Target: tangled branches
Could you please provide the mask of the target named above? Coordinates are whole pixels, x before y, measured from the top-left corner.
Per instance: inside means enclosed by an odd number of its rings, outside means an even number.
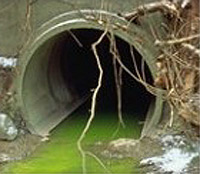
[[[171,108],[171,117],[170,126],[173,122],[174,108],[178,111],[179,115],[185,118],[189,122],[198,126],[200,126],[200,115],[199,117],[200,109],[200,84],[199,80],[200,76],[199,74],[200,70],[199,66],[200,64],[200,47],[199,42],[200,34],[199,0],[163,0],[160,1],[142,5],[136,8],[133,12],[127,13],[121,15],[126,19],[131,22],[138,22],[140,17],[148,14],[160,11],[164,16],[170,16],[170,20],[168,20],[167,27],[168,32],[166,38],[169,38],[169,40],[160,40],[155,37],[155,46],[159,46],[162,53],[158,58],[156,63],[158,70],[157,77],[154,83],[156,88],[162,88],[166,90],[168,94],[164,97],[168,102]],[[145,84],[146,88],[151,90],[149,91],[154,91],[155,88],[149,85]],[[155,36],[155,32],[151,34]]]
[[[158,59],[157,62],[158,71],[157,78],[155,81],[155,86],[164,88],[168,91],[167,100],[170,105],[172,110],[176,109],[179,115],[186,119],[189,122],[197,126],[200,126],[200,118],[199,114],[200,110],[200,86],[199,82],[200,74],[200,67],[199,69],[200,61],[200,36],[199,31],[200,19],[196,12],[196,11],[200,9],[195,9],[195,7],[198,7],[199,1],[191,1],[191,10],[182,10],[180,14],[181,20],[182,21],[174,19],[170,24],[169,32],[168,36],[169,40],[162,41],[158,40],[155,41],[155,45],[159,46],[162,53]]]

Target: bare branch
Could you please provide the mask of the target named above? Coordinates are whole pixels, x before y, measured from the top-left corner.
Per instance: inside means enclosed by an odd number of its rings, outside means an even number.
[[[192,36],[182,38],[169,40],[165,41],[156,40],[155,43],[155,45],[159,46],[163,46],[170,45],[179,44],[190,41],[194,39],[200,38],[200,34],[196,34],[194,35],[190,35]]]
[[[165,0],[162,1],[154,2],[142,5],[133,10],[133,12],[127,13],[120,15],[129,21],[134,21],[132,20],[139,18],[137,17],[143,16],[147,13],[153,13],[158,11],[166,13],[171,14],[179,18],[179,13],[177,9],[175,4],[169,1]]]
[[[186,48],[192,52],[200,58],[200,49],[199,49],[194,46],[190,44],[184,43],[180,44],[185,48]]]

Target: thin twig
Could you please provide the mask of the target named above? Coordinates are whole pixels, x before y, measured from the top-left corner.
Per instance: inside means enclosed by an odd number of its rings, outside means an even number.
[[[136,72],[137,76],[140,81],[144,81],[143,80],[140,74],[136,60],[133,49],[133,48],[130,44],[130,51],[132,59],[134,66],[134,68]]]
[[[144,59],[140,60],[142,61],[141,64],[142,77],[145,82],[146,82],[146,78],[145,69],[145,63]]]
[[[79,47],[83,47],[83,45],[74,33],[70,30],[68,30],[69,33],[72,37],[77,43]]]

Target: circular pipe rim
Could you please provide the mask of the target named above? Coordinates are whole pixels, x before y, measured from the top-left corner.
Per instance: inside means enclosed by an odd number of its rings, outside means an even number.
[[[17,95],[17,99],[19,106],[22,110],[23,117],[27,122],[28,127],[35,127],[31,123],[29,124],[28,120],[29,116],[27,115],[27,111],[23,99],[23,80],[26,73],[26,68],[36,50],[48,40],[54,36],[60,33],[65,31],[69,31],[72,29],[91,29],[104,30],[108,27],[112,27],[114,34],[126,42],[130,44],[135,47],[137,51],[141,54],[142,57],[146,62],[151,72],[153,78],[155,78],[156,70],[155,63],[155,59],[158,54],[156,49],[152,43],[152,39],[146,32],[136,25],[130,24],[122,18],[113,13],[105,11],[99,10],[81,10],[83,16],[80,16],[80,11],[73,11],[58,15],[45,23],[35,32],[29,40],[28,44],[24,48],[21,55],[20,54],[19,65],[20,65],[18,78],[16,80]],[[161,96],[159,93],[156,98],[154,110],[152,114],[161,114],[162,110],[162,101]],[[101,23],[101,21],[95,20],[93,17],[94,13],[97,16],[102,16],[101,19],[108,19],[113,22],[108,25],[105,23]],[[129,26],[126,30],[122,27]],[[122,26],[121,28],[118,26]],[[143,40],[143,42],[140,41]]]

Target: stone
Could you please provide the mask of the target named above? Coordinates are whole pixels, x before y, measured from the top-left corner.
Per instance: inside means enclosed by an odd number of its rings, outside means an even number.
[[[8,140],[10,141],[15,139],[18,134],[18,131],[16,127],[11,118],[7,115],[3,113],[0,113],[0,139],[3,140]]]

